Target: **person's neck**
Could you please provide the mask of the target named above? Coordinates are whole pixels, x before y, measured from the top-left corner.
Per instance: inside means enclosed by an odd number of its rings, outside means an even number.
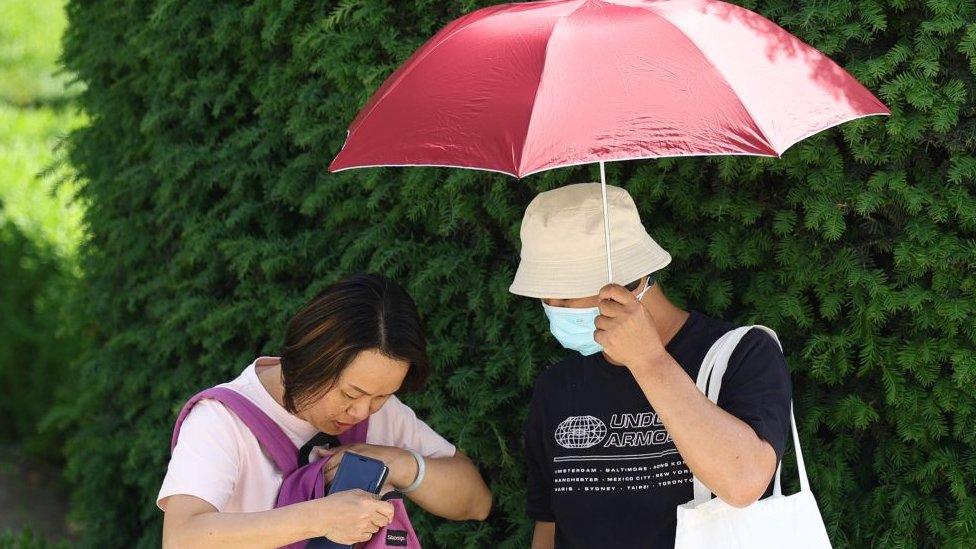
[[[284,393],[284,389],[281,378],[281,368],[280,363],[275,365],[262,368],[256,370],[257,377],[264,388],[278,404],[284,407],[284,402],[283,397]]]
[[[687,320],[690,315],[688,311],[683,310],[671,303],[663,292],[659,282],[649,289],[640,302],[645,309],[649,311],[663,346],[667,346]],[[619,366],[623,365],[611,360],[603,353],[604,358],[610,363]]]
[[[663,292],[659,284],[655,284],[647,293],[640,302],[650,313],[663,345],[666,346],[682,327],[689,317],[690,313],[674,305]]]

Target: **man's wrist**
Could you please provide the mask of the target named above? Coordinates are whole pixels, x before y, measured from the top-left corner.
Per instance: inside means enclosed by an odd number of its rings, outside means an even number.
[[[662,346],[661,348],[647,351],[635,359],[632,364],[626,364],[633,374],[651,374],[659,372],[668,362],[671,357]]]

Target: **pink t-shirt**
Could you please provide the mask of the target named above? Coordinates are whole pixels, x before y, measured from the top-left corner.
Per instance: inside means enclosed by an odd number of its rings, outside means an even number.
[[[157,506],[164,510],[164,498],[178,493],[200,497],[222,512],[251,512],[272,509],[275,504],[282,477],[245,424],[219,402],[205,399],[195,405],[184,421],[157,499]],[[412,410],[394,396],[390,397],[378,411],[370,416],[367,443],[415,450],[425,457],[442,457],[455,455],[455,447],[418,418]],[[259,357],[233,381],[219,385],[236,391],[246,397],[277,423],[297,447],[301,447],[319,431],[311,424],[291,414],[275,401],[258,379],[256,369],[275,365],[279,360],[274,357]]]

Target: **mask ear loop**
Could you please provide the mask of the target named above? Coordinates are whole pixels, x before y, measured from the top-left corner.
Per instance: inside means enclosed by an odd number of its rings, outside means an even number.
[[[648,290],[651,286],[651,278],[649,274],[645,279],[645,286],[643,290],[638,294],[636,300],[641,301],[644,295]]]

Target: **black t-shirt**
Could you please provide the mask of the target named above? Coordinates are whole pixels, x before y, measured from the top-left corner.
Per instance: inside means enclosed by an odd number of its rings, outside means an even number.
[[[587,357],[575,353],[540,374],[536,382],[525,432],[527,467],[527,514],[536,521],[556,522],[556,548],[673,547],[676,524],[676,507],[693,499],[692,476],[663,425],[628,369],[608,363],[601,352]],[[770,335],[755,327],[747,332],[731,355],[717,405],[753,427],[758,436],[770,443],[780,460],[790,433],[791,383],[784,355]],[[736,326],[692,310],[689,317],[664,348],[694,381],[707,351],[718,338]],[[772,481],[763,498],[771,495]]]

